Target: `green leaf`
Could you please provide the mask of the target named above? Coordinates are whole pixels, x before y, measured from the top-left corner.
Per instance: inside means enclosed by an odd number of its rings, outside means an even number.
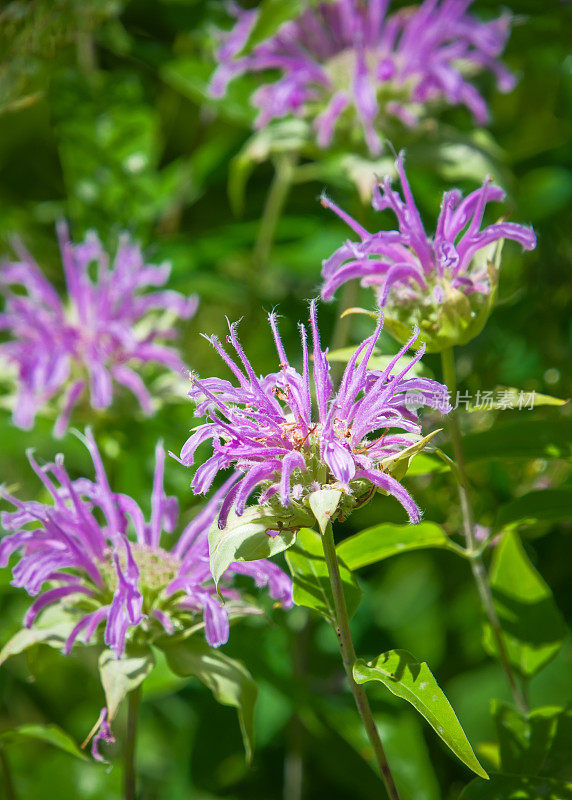
[[[128,694],[140,686],[153,669],[155,662],[152,650],[147,646],[129,646],[119,660],[113,650],[107,649],[102,652],[99,659],[99,668],[101,681],[104,689],[109,721],[114,718],[121,703]]]
[[[496,521],[496,528],[501,529],[509,525],[532,524],[539,522],[565,520],[572,518],[572,489],[561,488],[532,491],[503,506],[499,509]]]
[[[31,628],[22,628],[6,643],[0,652],[0,665],[4,663],[7,659],[22,652],[35,645],[44,644],[57,649],[62,649],[65,643],[78,621],[78,617],[67,612],[57,607],[53,607],[46,610]]]
[[[338,555],[346,564],[350,570],[355,570],[407,551],[428,548],[440,548],[449,549],[453,546],[442,527],[435,523],[427,521],[414,525],[400,525],[385,523],[366,529],[341,542],[336,548]]]
[[[184,641],[166,640],[162,647],[169,666],[175,674],[183,677],[194,676],[210,689],[217,701],[223,705],[231,706],[237,709],[247,760],[251,762],[254,745],[254,711],[257,695],[257,687],[252,677],[244,665],[239,661],[232,659],[219,650],[209,646],[202,637],[198,636]]]
[[[318,523],[321,532],[323,535],[329,522],[336,511],[342,496],[342,491],[334,489],[323,489],[311,493],[308,498],[309,505]]]
[[[393,694],[406,700],[424,717],[458,758],[478,775],[484,778],[488,777],[475,755],[467,738],[449,702],[425,662],[418,663],[411,654],[403,650],[392,650],[379,656],[370,663],[358,658],[353,668],[354,678],[358,684],[374,681],[383,683]]]
[[[471,782],[460,795],[459,800],[572,800],[572,783],[553,780],[547,778],[529,777],[518,777],[498,775],[492,775],[490,781],[485,783],[477,779]]]
[[[496,394],[502,393],[502,399],[495,400],[492,396],[490,401],[482,399],[478,405],[472,403],[468,406],[467,411],[472,412],[494,411],[516,409],[522,410],[530,407],[532,403],[534,407],[539,406],[563,406],[570,401],[535,392],[528,392],[511,387],[497,387]]]
[[[37,741],[49,744],[75,757],[85,761],[89,761],[88,757],[68,734],[56,725],[26,724],[7,730],[0,732],[0,745],[9,744],[13,742],[17,743],[28,740]]]
[[[284,23],[298,16],[305,7],[305,3],[301,0],[262,0],[259,6],[258,16],[245,44],[239,55],[244,55],[250,52],[256,45],[275,34],[280,26]]]
[[[572,707],[547,706],[535,709],[526,716],[511,706],[505,703],[493,701],[492,714],[495,720],[500,748],[501,769],[503,773],[554,778],[572,780],[572,766],[569,755],[572,751]]]
[[[293,580],[293,598],[296,605],[308,607],[320,613],[332,626],[336,625],[335,607],[324,554],[321,537],[315,531],[304,528],[299,531],[296,543],[286,552],[286,558]],[[348,612],[350,618],[355,614],[360,602],[362,593],[351,572],[343,561],[339,560],[340,570]]]
[[[211,572],[216,586],[231,563],[239,561],[252,561],[269,558],[290,547],[295,540],[298,528],[311,520],[310,515],[279,516],[261,507],[253,507],[245,510],[240,517],[232,511],[223,530],[218,527],[218,520],[214,521],[209,531],[209,548]]]
[[[561,419],[549,421],[529,419],[522,419],[517,422],[495,425],[494,429],[466,435],[462,440],[466,459],[470,462],[485,460],[513,458],[569,458],[572,454],[572,419]],[[446,451],[451,455],[450,448]]]
[[[507,531],[495,551],[491,568],[490,579],[495,606],[503,631],[509,657],[512,664],[523,676],[530,677],[543,668],[559,651],[566,633],[564,622],[556,605],[549,587],[531,563],[516,531]],[[484,629],[483,645],[489,654],[496,656],[497,652],[491,629],[487,624]]]

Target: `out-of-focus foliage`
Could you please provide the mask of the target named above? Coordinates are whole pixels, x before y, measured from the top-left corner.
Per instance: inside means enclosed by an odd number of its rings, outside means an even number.
[[[304,150],[266,264],[252,257],[264,204],[277,165],[305,135],[295,123],[284,124],[271,141],[252,135],[247,83],[236,81],[224,101],[207,101],[205,89],[212,67],[212,28],[225,22],[223,4],[201,0],[11,0],[0,8],[0,235],[3,254],[9,255],[11,238],[17,233],[57,285],[61,279],[54,223],[66,216],[75,238],[96,227],[107,244],[126,227],[147,247],[151,261],[172,261],[171,289],[201,295],[200,311],[180,332],[184,360],[202,376],[220,369],[200,331],[225,333],[225,317],[246,319],[240,330],[244,345],[260,373],[277,369],[263,311],[277,305],[287,349],[297,352],[297,320],[306,317],[306,299],[318,293],[321,261],[344,241],[347,231],[316,200],[322,188],[373,231],[381,219],[364,202],[373,167],[361,153],[332,152],[321,160]],[[363,599],[352,624],[358,651],[367,661],[391,650],[407,650],[429,665],[492,780],[488,785],[455,760],[414,710],[379,685],[367,684],[375,715],[405,800],[468,799],[570,797],[570,703],[572,699],[572,640],[563,622],[572,618],[570,586],[571,406],[466,413],[466,448],[478,522],[497,536],[512,531],[494,554],[495,601],[508,622],[527,585],[551,618],[528,606],[525,632],[512,630],[511,655],[522,668],[532,714],[526,719],[514,712],[501,670],[482,647],[492,651],[467,562],[450,550],[461,525],[453,476],[446,462],[432,455],[405,480],[432,526],[408,538],[403,511],[393,499],[378,497],[337,530],[340,539],[383,524],[395,550],[372,553],[350,541],[339,549],[343,559],[354,558]],[[569,53],[572,19],[565,3],[510,0],[517,18],[505,58],[520,80],[511,95],[493,94],[490,131],[474,131],[464,110],[449,110],[441,126],[413,135],[391,130],[394,148],[410,145],[407,171],[426,219],[435,218],[443,191],[453,183],[467,192],[489,172],[507,191],[511,219],[535,225],[539,247],[524,257],[510,242],[504,247],[497,307],[482,333],[457,354],[459,390],[470,395],[502,385],[564,398],[571,397],[572,212],[572,62]],[[344,682],[334,632],[302,606],[285,613],[268,607],[266,616],[236,623],[224,654],[245,664],[258,685],[253,764],[247,766],[234,710],[213,703],[210,690],[183,668],[173,677],[161,652],[144,689],[139,740],[141,800],[296,799],[292,787],[301,768],[305,798],[366,800],[380,794],[369,747],[349,695],[337,692]],[[79,760],[73,744],[86,738],[104,701],[90,649],[66,659],[55,649],[36,645],[5,663],[0,671],[0,753],[10,766],[17,798],[44,797],[47,787],[62,800],[114,800],[121,796],[120,746],[111,753],[118,763],[110,772],[95,762]],[[105,417],[92,420],[114,487],[143,500],[152,476],[154,444],[162,437],[167,448],[177,452],[194,422],[183,384],[160,383],[154,389],[169,401],[152,420],[144,420],[127,397]],[[88,458],[72,434],[56,444],[44,419],[29,434],[13,429],[7,410],[0,416],[0,477],[26,498],[38,493],[23,453],[30,446],[46,461],[62,448],[70,474],[89,474]],[[371,330],[371,319],[359,315],[339,323],[336,304],[321,309],[324,340],[337,347],[358,341]],[[19,629],[28,601],[0,571],[2,645]],[[173,461],[167,465],[166,485],[188,512],[202,502],[189,491],[190,472]],[[497,15],[504,3],[476,0],[473,10],[484,17]],[[507,546],[519,549],[519,576],[503,566]],[[398,349],[390,336],[382,335],[380,357]],[[393,159],[389,150],[372,171],[385,172]],[[424,359],[427,370],[440,377],[438,357]],[[119,743],[125,727],[124,708],[115,723]],[[369,306],[358,291],[350,304]],[[437,444],[448,452],[444,433]]]

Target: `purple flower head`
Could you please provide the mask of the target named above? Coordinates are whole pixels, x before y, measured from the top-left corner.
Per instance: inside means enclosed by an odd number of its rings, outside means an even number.
[[[433,380],[405,376],[422,355],[423,347],[403,370],[397,365],[406,348],[396,355],[385,370],[368,370],[367,365],[383,326],[381,319],[374,333],[358,347],[347,366],[337,390],[333,387],[326,350],[321,349],[316,317],[316,303],[311,302],[310,319],[313,344],[313,363],[311,371],[306,328],[300,325],[302,345],[302,372],[298,371],[288,360],[278,331],[274,312],[269,318],[280,364],[279,371],[262,377],[256,375],[237,338],[235,326],[229,324],[229,340],[238,358],[232,359],[214,335],[209,340],[232,372],[235,382],[217,378],[195,379],[189,396],[197,402],[196,415],[207,415],[209,421],[197,427],[182,448],[181,461],[192,466],[196,447],[209,439],[212,443],[212,455],[195,473],[191,486],[197,494],[207,492],[218,471],[232,466],[240,476],[227,493],[221,508],[218,525],[223,528],[231,508],[240,516],[253,492],[260,489],[259,503],[272,505],[278,511],[288,508],[303,512],[309,493],[333,486],[344,493],[339,513],[345,513],[379,489],[396,497],[414,522],[419,520],[419,511],[405,489],[390,473],[389,465],[403,450],[417,443],[421,431],[416,410],[423,405],[447,412],[449,408],[446,388]]]
[[[229,613],[252,613],[232,584],[233,574],[251,575],[257,586],[267,586],[271,595],[288,608],[292,603],[290,580],[276,565],[265,561],[235,564],[229,567],[218,589],[228,601],[227,607],[220,601],[210,574],[208,547],[208,530],[216,517],[222,497],[232,484],[232,478],[183,529],[169,550],[163,547],[163,533],[171,534],[177,525],[178,509],[176,498],[165,495],[163,480],[165,454],[161,443],[157,444],[155,473],[151,497],[151,515],[148,521],[134,498],[111,491],[95,441],[88,428],[85,441],[95,465],[95,480],[82,478],[72,481],[65,470],[62,457],[56,457],[55,463],[40,467],[30,452],[28,456],[31,465],[52,498],[51,504],[33,501],[23,501],[2,493],[17,509],[1,515],[2,526],[11,533],[0,540],[0,565],[6,566],[12,554],[20,554],[12,569],[13,585],[24,588],[36,598],[26,615],[25,625],[30,628],[44,609],[56,603],[62,604],[77,620],[67,639],[64,650],[68,654],[76,641],[89,642],[101,628],[104,642],[119,658],[131,639],[148,641],[183,630],[204,628],[209,644],[216,647],[226,642],[229,635]]]
[[[371,234],[325,196],[321,203],[344,220],[360,238],[359,242],[348,241],[323,263],[322,274],[324,281],[321,293],[325,300],[331,299],[338,287],[352,279],[360,279],[362,286],[372,286],[376,291],[378,303],[385,310],[389,330],[403,342],[412,324],[418,325],[431,350],[438,350],[451,344],[462,344],[480,332],[492,305],[498,279],[498,269],[493,260],[493,253],[504,239],[513,239],[528,251],[536,247],[536,235],[531,227],[503,221],[481,228],[487,202],[504,200],[505,192],[486,178],[482,186],[464,198],[458,190],[445,192],[434,236],[427,236],[404,170],[404,156],[401,152],[396,163],[404,196],[392,188],[389,176],[373,190],[372,206],[376,211],[391,210],[396,216],[398,229]]]
[[[185,369],[176,350],[159,342],[176,337],[176,331],[164,324],[165,315],[187,319],[195,313],[198,302],[195,296],[186,298],[178,292],[167,290],[149,291],[165,284],[169,277],[170,266],[146,264],[140,248],[125,236],[120,239],[115,257],[112,263],[96,235],[90,232],[82,243],[74,244],[70,241],[66,224],[60,224],[58,231],[68,297],[63,300],[30,255],[17,243],[18,261],[3,264],[0,268],[0,286],[6,299],[5,311],[0,316],[0,330],[10,331],[11,340],[0,345],[0,352],[17,370],[18,393],[13,418],[18,427],[26,429],[33,427],[36,413],[57,395],[62,395],[61,410],[55,426],[56,435],[64,435],[73,409],[89,388],[89,404],[94,409],[107,409],[112,403],[114,382],[122,385],[135,395],[143,411],[149,415],[152,411],[151,397],[136,369],[142,363],[155,362],[179,373]]]
[[[249,53],[242,52],[259,17],[259,10],[245,10],[233,3],[230,9],[237,21],[231,32],[224,36],[217,54],[218,64],[211,83],[211,94],[222,97],[230,80],[244,73],[278,71],[278,79],[262,85],[251,98],[259,112],[255,127],[262,128],[272,119],[295,115],[312,121],[320,148],[330,145],[337,124],[343,124],[347,130],[360,125],[369,151],[374,155],[380,152],[382,142],[378,133],[388,118],[396,118],[411,128],[435,105],[465,105],[480,125],[488,121],[488,109],[484,99],[468,78],[486,69],[494,73],[500,91],[507,92],[514,87],[514,78],[499,60],[510,32],[511,16],[506,14],[484,23],[466,11],[473,0],[426,0],[419,5],[388,13],[389,0],[335,0],[303,11],[297,19],[284,23],[275,34],[258,44]]]

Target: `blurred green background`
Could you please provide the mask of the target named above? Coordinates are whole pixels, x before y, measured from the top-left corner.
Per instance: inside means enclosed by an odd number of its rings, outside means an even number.
[[[222,3],[199,0],[16,0],[0,6],[0,230],[2,253],[9,256],[11,238],[17,233],[58,287],[64,283],[53,225],[67,217],[75,239],[94,227],[111,249],[119,231],[128,229],[142,242],[151,261],[172,261],[171,288],[201,295],[199,314],[181,329],[181,346],[186,363],[204,377],[222,369],[200,332],[224,332],[225,320],[242,318],[241,341],[260,373],[277,366],[264,314],[276,305],[282,317],[282,332],[293,354],[298,353],[296,323],[307,316],[306,300],[318,293],[321,263],[349,234],[317,201],[322,188],[370,229],[390,224],[362,203],[338,152],[316,164],[304,155],[309,179],[292,186],[268,262],[262,270],[251,257],[273,171],[271,160],[248,164],[243,148],[251,135],[246,83],[235,84],[227,99],[215,105],[204,97],[212,63],[212,27],[224,19]],[[498,306],[483,333],[457,354],[460,387],[471,392],[506,385],[564,397],[571,396],[572,284],[571,12],[569,3],[512,0],[516,20],[505,58],[520,80],[512,94],[498,95],[484,77],[480,86],[491,99],[490,130],[471,135],[471,118],[462,110],[447,111],[438,130],[429,127],[414,137],[397,129],[389,135],[396,149],[409,144],[409,177],[430,230],[443,190],[454,184],[469,191],[490,171],[507,191],[510,219],[535,225],[538,249],[523,256],[514,244],[505,246]],[[159,668],[146,685],[139,748],[141,800],[290,799],[297,772],[303,769],[305,798],[360,799],[380,796],[368,746],[349,696],[338,694],[344,681],[334,634],[300,608],[287,613],[269,607],[266,619],[245,621],[233,630],[227,651],[244,660],[260,686],[255,760],[251,769],[245,764],[236,717],[193,681],[176,681]],[[366,597],[353,623],[357,651],[364,656],[400,646],[429,662],[474,745],[494,740],[490,698],[509,698],[502,673],[481,648],[481,609],[466,565],[452,554],[427,551],[400,556],[359,573]],[[55,722],[80,742],[96,720],[103,698],[88,649],[66,658],[48,649],[7,662],[0,671],[0,729],[28,722]],[[467,421],[468,435],[489,429],[497,416],[500,434],[515,423],[527,457],[479,459],[470,464],[479,523],[492,526],[499,507],[534,488],[570,487],[570,442],[555,440],[550,460],[542,447],[535,449],[530,423],[541,418],[549,424],[571,416],[568,407],[471,415]],[[152,420],[145,420],[125,396],[105,419],[92,420],[115,488],[148,505],[155,443],[160,436],[177,453],[194,421],[183,387],[168,387],[156,384],[169,400]],[[390,758],[408,800],[452,800],[471,777],[413,711],[378,688],[369,693]],[[18,798],[119,799],[121,768],[81,762],[45,745],[7,745]],[[51,439],[51,420],[40,419],[31,433],[14,430],[7,409],[0,412],[0,477],[27,498],[40,492],[23,453],[30,446],[45,460],[62,450],[72,476],[91,469],[86,453],[70,433],[61,443]],[[570,620],[570,522],[532,524],[523,531],[529,556],[551,587],[560,610]],[[426,516],[455,532],[460,522],[450,474],[405,479]],[[572,640],[568,639],[555,660],[529,685],[532,705],[572,702]],[[0,644],[18,629],[29,600],[10,587],[8,570],[1,570]],[[340,536],[384,520],[406,521],[398,503],[381,497],[353,517]],[[189,490],[190,473],[174,461],[167,465],[166,484],[189,516],[197,501]],[[335,303],[319,308],[323,340],[331,341],[337,318]],[[371,329],[367,317],[352,318],[349,339],[356,342]],[[483,17],[499,14],[502,3],[476,0],[473,10]],[[440,378],[438,356],[425,359],[428,369]],[[236,214],[241,183],[246,179],[241,215]],[[397,350],[388,335],[380,343],[389,353]]]

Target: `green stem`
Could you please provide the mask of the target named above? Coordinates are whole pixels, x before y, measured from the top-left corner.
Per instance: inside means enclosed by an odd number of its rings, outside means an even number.
[[[127,725],[124,752],[124,800],[135,800],[136,796],[136,775],[135,760],[136,746],[137,724],[142,691],[140,686],[128,694]]]
[[[9,761],[4,747],[0,745],[0,763],[2,767],[5,800],[16,800],[16,794]]]
[[[371,710],[364,688],[356,683],[353,676],[353,666],[356,660],[356,656],[350,629],[349,620],[333,535],[332,526],[329,522],[322,538],[324,553],[334,600],[336,619],[336,631],[344,667],[357,708],[365,727],[367,734],[372,745],[385,787],[390,800],[399,800],[399,796]]]
[[[278,157],[275,162],[275,173],[266,201],[260,225],[258,236],[253,253],[253,259],[257,275],[266,268],[273,245],[276,228],[289,190],[292,183],[297,156],[296,154],[286,153]]]
[[[454,457],[459,474],[458,487],[464,534],[472,571],[484,611],[488,619],[496,645],[500,662],[509,683],[514,702],[522,713],[528,713],[528,706],[523,692],[517,680],[511,664],[502,629],[495,607],[488,575],[482,556],[476,546],[473,506],[468,489],[468,481],[460,428],[456,408],[447,415],[447,425],[451,439]],[[456,397],[456,380],[453,348],[447,348],[441,352],[443,378],[452,398]]]

